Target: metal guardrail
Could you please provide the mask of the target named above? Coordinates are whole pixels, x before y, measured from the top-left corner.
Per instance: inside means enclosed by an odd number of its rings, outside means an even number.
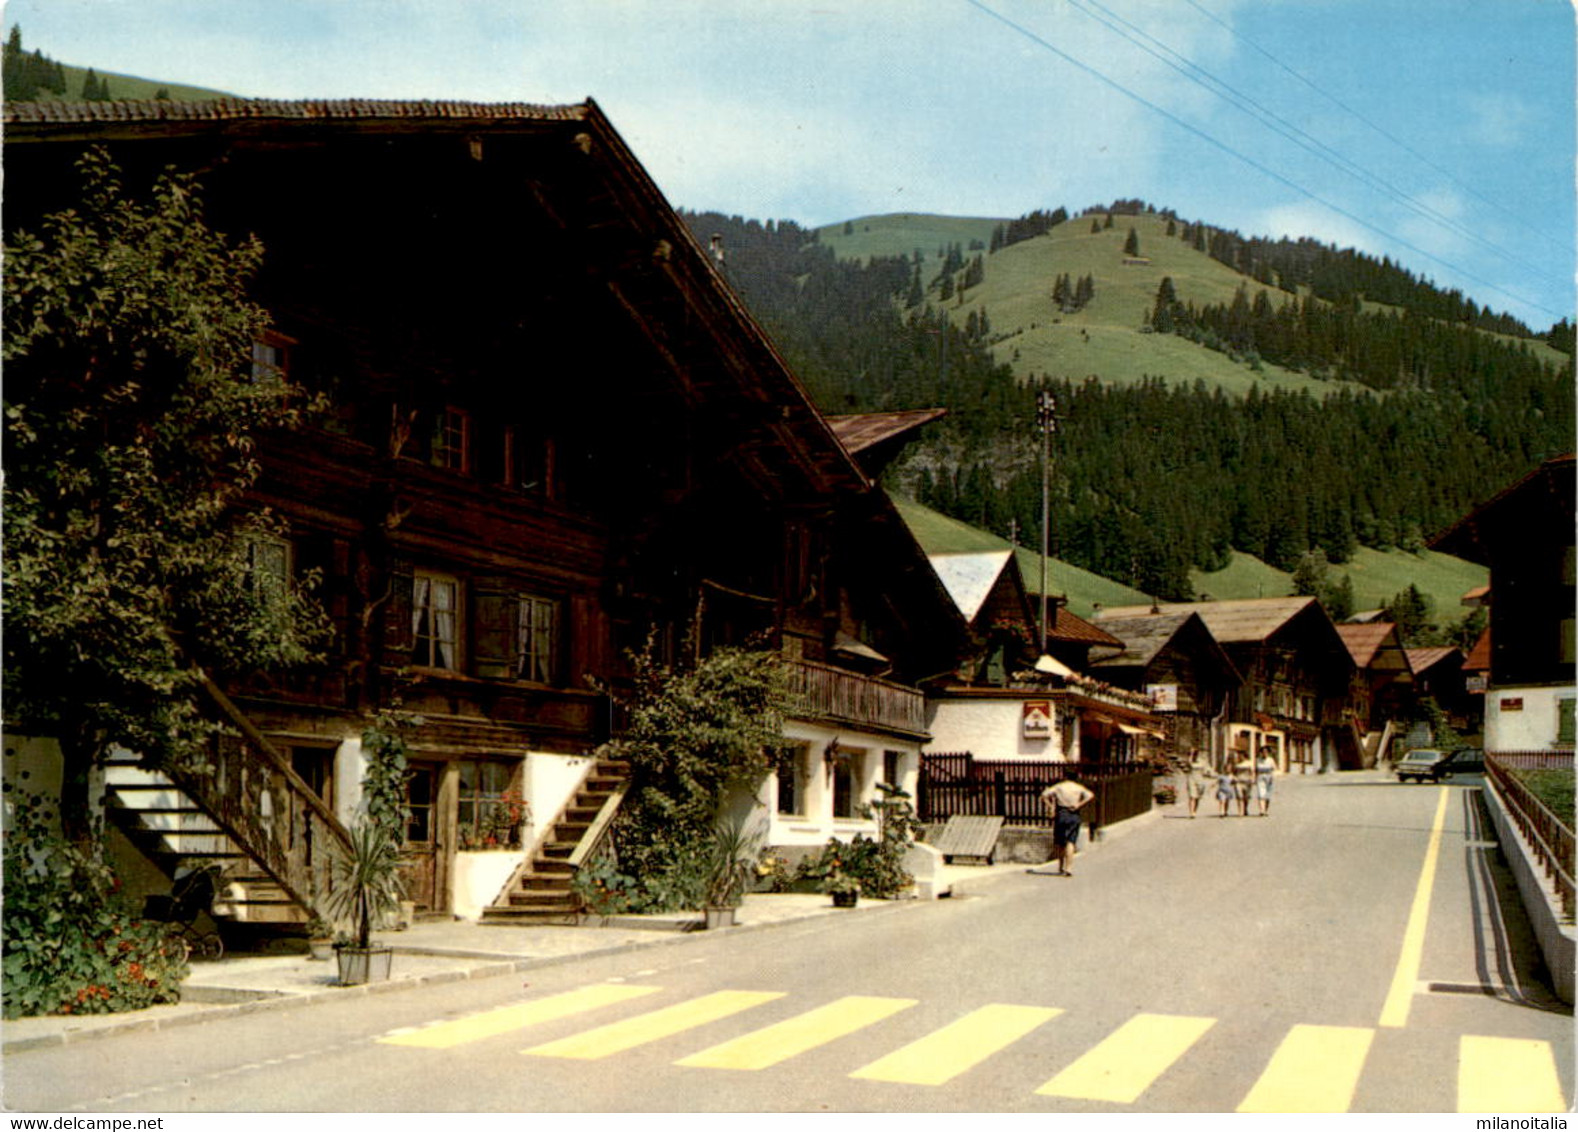
[[[1518,764],[1508,765],[1501,754],[1486,756],[1486,773],[1505,802],[1514,822],[1529,844],[1535,856],[1556,888],[1566,919],[1573,920],[1575,908],[1575,835],[1511,770],[1525,768]],[[1570,753],[1567,765],[1571,765]]]
[[[1504,767],[1519,769],[1574,769],[1574,750],[1531,750],[1529,751],[1502,751],[1486,752],[1487,758],[1493,758]]]

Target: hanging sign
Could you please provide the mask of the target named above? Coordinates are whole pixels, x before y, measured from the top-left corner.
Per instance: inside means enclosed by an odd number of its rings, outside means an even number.
[[[1050,739],[1052,735],[1052,713],[1050,700],[1032,700],[1023,702],[1022,727],[1022,736],[1027,739]]]
[[[1177,711],[1178,703],[1178,684],[1173,684],[1146,685],[1146,692],[1151,700],[1153,710],[1172,712]]]

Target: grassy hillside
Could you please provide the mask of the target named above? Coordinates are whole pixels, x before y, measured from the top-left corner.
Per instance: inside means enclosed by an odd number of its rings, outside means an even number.
[[[1363,389],[1358,384],[1321,381],[1265,363],[1256,369],[1176,335],[1150,333],[1145,325],[1162,279],[1170,276],[1180,300],[1200,306],[1230,302],[1241,284],[1253,295],[1264,287],[1166,232],[1167,218],[1158,215],[1114,216],[1113,227],[1091,232],[1092,220],[1106,218],[1100,212],[1071,218],[1042,236],[1021,241],[983,258],[985,282],[944,305],[957,326],[984,309],[990,321],[993,353],[1021,378],[1042,374],[1079,379],[1092,374],[1111,384],[1130,384],[1148,376],[1165,378],[1173,385],[1199,382],[1241,396],[1257,383],[1263,388],[1305,389],[1317,396],[1340,388]],[[997,219],[894,214],[854,219],[846,236],[842,223],[817,230],[820,241],[842,258],[924,255],[923,282],[930,283],[937,273],[939,248],[952,242],[968,249],[972,240],[988,247]],[[1052,282],[1061,275],[1094,278],[1096,295],[1086,308],[1064,315],[1051,303]],[[1540,340],[1525,343],[1536,357],[1561,366],[1566,358]],[[1126,263],[1122,248],[1133,227],[1145,264]],[[1273,302],[1280,305],[1286,295],[1272,290]]]
[[[929,554],[984,552],[1005,550],[1013,546],[1009,541],[949,517],[906,498],[894,496],[893,501],[923,549]],[[1069,609],[1077,616],[1090,619],[1098,606],[1116,606],[1138,604],[1149,600],[1148,595],[1057,559],[1048,559],[1049,592],[1067,596]],[[1040,594],[1040,557],[1038,551],[1016,546],[1016,557],[1028,590],[1034,598]]]
[[[1349,562],[1331,569],[1330,580],[1336,584],[1345,573],[1352,580],[1356,610],[1380,609],[1412,583],[1431,601],[1437,623],[1460,621],[1467,611],[1459,603],[1464,592],[1488,584],[1488,571],[1479,565],[1429,550],[1416,554],[1397,549],[1382,551],[1361,547]],[[1292,577],[1253,557],[1235,552],[1230,566],[1218,572],[1190,571],[1193,592],[1217,600],[1229,600],[1292,595]]]
[[[107,80],[112,100],[153,100],[162,89],[172,101],[208,101],[239,96],[205,88],[143,78],[95,69],[95,74],[102,80]],[[62,64],[66,79],[66,94],[57,96],[48,92],[41,93],[37,101],[78,101],[88,68]]]

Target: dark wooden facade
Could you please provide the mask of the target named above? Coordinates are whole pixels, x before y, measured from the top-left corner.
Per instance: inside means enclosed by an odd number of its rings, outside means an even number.
[[[419,714],[412,851],[423,855],[422,905],[447,908],[448,857],[460,843],[470,763],[501,762],[516,780],[528,754],[583,755],[608,735],[614,715],[602,689],[620,684],[626,652],[652,639],[666,652],[752,642],[812,667],[837,708],[877,734],[921,731],[920,695],[906,683],[954,664],[960,640],[934,627],[947,601],[903,523],[839,440],[596,106],[227,102],[10,106],[8,110],[6,227],[13,230],[74,201],[74,162],[88,145],[108,146],[134,192],[166,165],[198,173],[211,227],[261,238],[265,262],[253,295],[274,317],[270,358],[331,408],[310,430],[264,440],[262,480],[245,505],[272,510],[289,530],[280,554],[294,574],[317,571],[336,632],[329,664],[314,672],[226,688],[234,702],[322,798],[347,815],[342,758],[376,711],[396,706]]]

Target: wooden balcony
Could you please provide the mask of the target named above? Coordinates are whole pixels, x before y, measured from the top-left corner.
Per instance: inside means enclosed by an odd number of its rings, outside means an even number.
[[[927,739],[925,700],[920,690],[825,665],[802,661],[788,661],[790,704],[788,714],[793,718],[916,739]]]

